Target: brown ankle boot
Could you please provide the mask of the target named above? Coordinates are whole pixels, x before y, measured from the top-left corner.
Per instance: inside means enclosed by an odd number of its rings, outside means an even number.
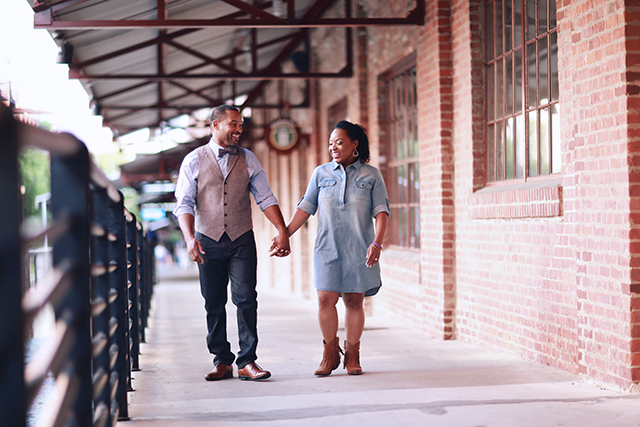
[[[352,344],[345,340],[345,346],[344,367],[346,368],[349,375],[358,375],[362,374],[362,369],[360,365],[359,357],[359,353],[360,343]]]
[[[315,371],[315,375],[320,376],[325,376],[330,375],[332,371],[338,368],[340,364],[340,353],[343,353],[342,349],[339,346],[339,338],[337,337],[329,343],[327,343],[323,340],[324,347],[323,358],[319,368]]]

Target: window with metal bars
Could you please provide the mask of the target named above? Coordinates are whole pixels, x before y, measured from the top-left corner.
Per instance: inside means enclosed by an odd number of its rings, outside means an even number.
[[[418,123],[416,71],[415,58],[408,64],[404,63],[402,68],[392,70],[383,76],[386,96],[386,128],[388,133],[387,138],[387,162],[385,166],[385,177],[389,195],[391,211],[389,225],[387,231],[387,240],[390,244],[419,249],[420,245],[419,163],[418,154]]]
[[[560,173],[559,97],[557,43],[556,0],[487,0],[485,4],[487,76],[487,127],[487,182],[495,182],[509,180],[525,180],[529,178]]]

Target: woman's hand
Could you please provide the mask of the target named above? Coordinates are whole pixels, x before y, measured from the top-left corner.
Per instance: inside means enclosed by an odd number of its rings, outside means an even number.
[[[381,254],[381,250],[376,246],[372,244],[368,247],[366,259],[366,266],[370,268],[374,266],[375,264],[379,262],[379,258]]]

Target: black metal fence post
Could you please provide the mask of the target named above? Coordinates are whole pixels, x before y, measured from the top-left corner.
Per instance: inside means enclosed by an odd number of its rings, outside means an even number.
[[[26,409],[23,369],[24,352],[23,347],[23,317],[21,308],[22,286],[21,274],[22,254],[19,232],[21,217],[17,209],[19,205],[17,147],[16,129],[8,110],[2,109],[0,113],[0,198],[3,202],[3,207],[0,211],[0,222],[6,226],[0,228],[0,320],[3,326],[0,330],[0,384],[7,384],[0,388],[0,419],[3,424],[20,427],[25,426],[26,421],[24,416]]]
[[[147,302],[146,304],[148,290],[147,289],[147,283],[150,279],[150,275],[147,268],[147,257],[146,255],[148,251],[147,247],[148,245],[145,239],[145,234],[143,229],[139,227],[138,232],[139,249],[140,291],[140,332],[141,342],[146,342],[146,336],[145,331],[147,324],[146,314],[147,312]]]
[[[144,284],[146,290],[145,295],[145,308],[143,315],[144,328],[148,328],[148,321],[150,314],[151,306],[151,302],[153,294],[153,285],[157,279],[156,275],[155,254],[155,248],[158,241],[145,238],[145,257],[147,273],[146,280]]]
[[[109,217],[106,208],[109,198],[105,189],[97,188],[93,193],[93,203],[92,246],[91,250],[92,260],[92,304],[93,310],[92,329],[94,346],[93,347],[94,410],[95,414],[94,418],[97,425],[113,425],[111,410],[111,390],[108,386],[111,369],[109,350],[109,338],[107,334],[109,330],[110,313],[108,309],[110,298],[110,289],[108,277],[109,251],[109,236],[108,227]]]
[[[130,345],[131,371],[139,371],[140,339],[140,307],[139,298],[140,290],[139,267],[139,248],[138,232],[137,228],[139,225],[134,214],[128,213],[127,218],[127,244],[128,248],[127,252],[129,292],[131,329],[130,330]],[[131,382],[128,389],[133,389]]]
[[[110,306],[113,328],[113,333],[111,337],[111,352],[113,359],[113,368],[111,380],[112,394],[114,398],[112,412],[113,416],[117,415],[119,420],[128,420],[127,390],[129,370],[127,366],[128,362],[129,336],[129,322],[128,307],[129,301],[127,283],[126,229],[123,198],[121,196],[118,202],[109,201],[109,232],[113,235],[110,248],[110,271],[109,276],[111,292],[116,296]]]
[[[72,223],[70,230],[59,238],[53,245],[53,264],[58,265],[65,261],[73,263],[75,273],[72,280],[71,291],[63,299],[60,305],[55,309],[56,319],[70,319],[70,328],[76,331],[76,339],[73,344],[65,370],[71,379],[72,388],[77,385],[76,399],[70,414],[74,419],[68,422],[80,426],[92,426],[92,400],[93,390],[91,370],[91,362],[92,348],[90,327],[91,323],[90,291],[89,218],[90,199],[89,186],[89,155],[85,146],[78,141],[76,153],[68,155],[51,154],[51,207],[53,221],[61,221],[68,217]]]

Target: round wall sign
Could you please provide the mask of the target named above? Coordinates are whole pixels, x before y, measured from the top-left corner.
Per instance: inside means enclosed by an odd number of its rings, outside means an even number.
[[[286,119],[280,119],[271,123],[268,141],[271,146],[275,149],[283,152],[292,150],[298,142],[298,132],[295,123]]]

